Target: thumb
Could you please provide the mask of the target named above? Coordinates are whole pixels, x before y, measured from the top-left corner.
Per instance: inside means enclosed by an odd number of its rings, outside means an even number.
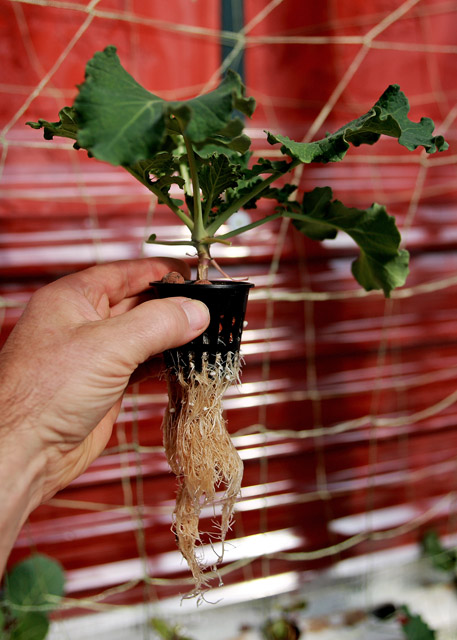
[[[123,314],[103,321],[105,338],[114,342],[121,358],[133,369],[152,356],[168,349],[182,345],[190,341],[202,333],[209,323],[210,317],[209,312],[205,304],[199,301],[187,298],[174,297],[165,299],[146,301]]]

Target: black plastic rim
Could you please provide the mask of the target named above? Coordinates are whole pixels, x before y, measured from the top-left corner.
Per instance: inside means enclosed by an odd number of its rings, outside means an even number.
[[[226,363],[228,353],[239,354],[244,321],[249,291],[255,285],[245,282],[223,281],[215,281],[210,284],[196,284],[192,281],[187,281],[183,284],[175,283],[152,282],[150,291],[156,299],[181,296],[203,301],[210,310],[210,323],[207,329],[199,336],[190,342],[180,347],[166,351],[164,357],[167,368],[184,371],[192,369],[200,372],[204,361],[213,366],[217,361],[224,367]]]

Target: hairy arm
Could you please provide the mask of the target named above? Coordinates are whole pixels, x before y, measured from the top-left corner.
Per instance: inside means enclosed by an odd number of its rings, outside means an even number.
[[[188,275],[188,267],[182,262],[170,259],[143,259],[96,266],[60,279],[35,293],[0,354],[0,540],[0,576],[18,532],[32,510],[80,475],[105,448],[119,412],[123,394],[132,376],[140,377],[150,369],[151,356],[190,341],[205,329],[209,320],[208,311],[202,303],[183,298],[142,301],[141,294],[150,283],[172,270]]]

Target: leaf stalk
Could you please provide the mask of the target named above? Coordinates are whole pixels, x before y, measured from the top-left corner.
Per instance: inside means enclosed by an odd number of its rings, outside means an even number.
[[[203,220],[202,205],[200,194],[200,189],[197,165],[191,141],[189,139],[185,134],[179,119],[177,119],[182,133],[183,140],[185,144],[189,167],[191,181],[192,185],[193,207],[193,218],[194,226],[192,232],[192,240],[199,243],[205,235],[209,235],[205,231]]]
[[[193,231],[194,225],[193,220],[171,200],[169,196],[165,194],[159,189],[152,184],[150,180],[146,179],[142,174],[136,171],[130,166],[125,166],[125,168],[128,172],[145,186],[149,189],[148,190],[155,194],[160,202],[168,206],[192,232]]]
[[[278,211],[274,213],[263,218],[248,224],[216,237],[215,240],[219,242],[223,242],[231,238],[241,234],[245,232],[255,228],[265,223],[276,219],[285,216],[290,217],[282,211]]]

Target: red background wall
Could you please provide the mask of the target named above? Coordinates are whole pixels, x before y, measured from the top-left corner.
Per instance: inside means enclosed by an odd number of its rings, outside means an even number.
[[[331,184],[336,198],[358,207],[381,201],[396,216],[413,259],[407,288],[386,302],[379,294],[364,295],[349,276],[354,247],[343,241],[322,246],[302,239],[284,224],[274,223],[250,234],[243,245],[218,249],[217,257],[230,274],[247,276],[257,285],[248,308],[243,386],[228,393],[226,406],[229,428],[245,462],[244,485],[232,537],[241,539],[269,531],[242,568],[228,572],[225,583],[293,570],[300,581],[310,578],[310,572],[345,558],[418,541],[424,529],[434,525],[442,534],[456,534],[455,508],[457,440],[455,397],[457,363],[456,316],[457,254],[455,137],[457,49],[456,6],[443,0],[319,2],[246,0],[246,84],[260,105],[250,125],[258,154],[272,153],[261,137],[263,127],[301,138],[317,136],[368,110],[389,83],[398,83],[410,98],[412,119],[430,115],[451,144],[449,152],[428,158],[419,151],[409,155],[391,139],[373,148],[353,149],[342,165],[307,167],[301,178],[301,190]],[[142,240],[152,231],[171,238],[177,230],[174,220],[122,171],[86,158],[63,141],[46,142],[24,122],[42,117],[54,121],[61,106],[71,103],[88,57],[108,44],[115,44],[124,66],[145,86],[164,97],[189,97],[218,81],[220,60],[220,19],[218,2],[173,0],[161,4],[137,0],[101,0],[89,11],[83,1],[54,7],[0,0],[2,166],[0,264],[1,341],[5,340],[32,291],[57,277],[96,262],[155,254]],[[103,601],[123,603],[143,599],[144,556],[150,578],[166,578],[165,583],[150,586],[149,598],[187,590],[187,571],[179,560],[170,527],[175,485],[161,449],[160,422],[165,403],[164,383],[151,380],[130,393],[108,450],[82,477],[31,516],[11,556],[11,563],[35,549],[58,558],[67,570],[68,596],[99,594],[112,586],[125,585],[117,595],[107,594]]]

